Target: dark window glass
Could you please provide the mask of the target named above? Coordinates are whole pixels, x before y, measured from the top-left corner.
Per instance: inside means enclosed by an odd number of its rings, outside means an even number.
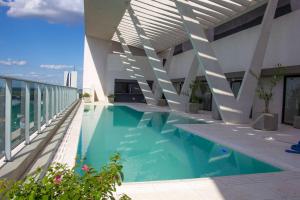
[[[287,124],[292,124],[296,115],[300,115],[300,76],[296,76],[298,77],[286,77],[285,80],[284,102],[283,117],[283,122]]]
[[[215,28],[215,31],[214,40],[217,40],[222,38],[233,34],[244,30],[258,25],[262,23],[262,20],[265,12],[266,6],[266,4],[260,7],[259,7],[254,10],[247,13],[239,17],[219,26]],[[286,0],[281,0],[279,3],[280,6],[277,9],[275,14],[275,18],[282,16],[291,12],[291,7],[290,3]]]
[[[172,55],[176,55],[179,54],[183,52],[182,44],[180,44],[176,46],[174,50],[174,54]]]

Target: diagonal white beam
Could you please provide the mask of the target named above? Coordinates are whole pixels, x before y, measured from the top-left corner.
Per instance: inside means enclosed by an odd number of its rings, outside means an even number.
[[[255,93],[255,90],[257,86],[257,82],[254,82],[252,78],[241,90],[250,88],[249,91],[252,91],[247,99],[239,97],[240,101],[236,100],[223,72],[221,67],[209,42],[207,39],[203,29],[198,22],[188,1],[182,0],[176,0],[175,2],[183,21],[184,26],[192,43],[193,49],[200,65],[203,71],[214,98],[224,122],[233,123],[243,123],[248,122],[249,119],[250,109],[244,109],[247,104],[247,108],[251,107]],[[278,0],[270,0],[265,14],[261,32],[258,42],[258,46],[254,55],[254,57],[259,60],[264,58],[264,51],[262,57],[256,56],[255,55],[258,54],[259,48],[264,48],[268,41],[265,41],[269,38],[272,20],[275,12]],[[245,94],[249,95],[249,93],[245,91]],[[242,98],[246,101],[241,102]],[[251,68],[249,71],[252,73]],[[262,44],[259,42],[265,42]]]
[[[143,45],[146,54],[149,60],[149,62],[154,73],[156,80],[161,88],[171,109],[184,111],[185,110],[185,106],[183,103],[182,99],[178,94],[175,89],[166,71],[163,67],[161,61],[157,55],[154,48],[153,47],[142,26],[133,9],[132,8],[130,4],[128,7],[128,12],[132,20],[137,33],[140,40]]]
[[[271,32],[272,28],[272,22],[274,17],[278,2],[278,0],[269,0],[268,6],[267,6],[264,17],[262,22],[258,40],[256,46],[252,59],[251,63],[248,69],[245,74],[239,93],[237,99],[242,105],[243,112],[250,113],[254,99],[258,82],[258,77],[260,77],[261,71],[263,64]],[[251,100],[251,104],[246,103]]]
[[[194,16],[192,8],[187,1],[176,1],[176,4],[183,21],[184,25],[189,37],[193,47],[194,52],[196,56],[201,67],[203,68],[204,74],[220,111],[220,113],[224,121],[234,123],[239,122],[242,115],[241,110],[236,103],[235,98],[218,61],[212,48],[211,47],[209,42],[206,37],[204,30]]]
[[[165,69],[168,75],[170,71],[170,68],[174,52],[175,47],[171,47],[168,51],[168,55],[167,56],[165,65],[163,66]],[[154,82],[155,89],[154,87],[155,91],[154,89],[154,94],[157,99],[161,98],[162,94],[162,90],[159,85],[156,79]]]
[[[145,78],[145,74],[142,68],[138,66],[137,65],[136,60],[132,54],[124,39],[121,34],[121,33],[118,28],[116,31],[116,33],[118,38],[120,42],[124,52],[127,59],[127,63],[126,61],[124,62],[125,57],[122,62],[123,64],[127,64],[127,66],[129,65],[132,71],[125,69],[131,73],[131,76],[129,77],[133,78],[135,77],[147,103],[147,104],[152,105],[156,105],[157,103],[157,101],[154,96]]]

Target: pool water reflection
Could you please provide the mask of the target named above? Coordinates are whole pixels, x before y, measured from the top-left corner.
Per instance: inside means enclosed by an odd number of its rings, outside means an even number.
[[[181,124],[204,123],[204,122],[179,116],[173,113],[144,112],[138,112],[128,107],[122,106],[87,106],[84,113],[82,125],[82,132],[78,149],[79,158],[85,157],[84,163],[99,170],[104,164],[108,162],[110,156],[116,152],[120,152],[124,168],[125,182],[132,182],[147,181],[181,179],[232,175],[281,171],[279,169],[242,154],[231,149],[175,127],[174,124]]]

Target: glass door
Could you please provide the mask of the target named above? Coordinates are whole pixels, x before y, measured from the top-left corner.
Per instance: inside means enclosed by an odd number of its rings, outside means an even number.
[[[300,115],[300,75],[298,76],[289,76],[285,77],[284,88],[284,96],[283,119],[283,123],[289,124],[293,124],[294,118],[294,116],[299,115]]]

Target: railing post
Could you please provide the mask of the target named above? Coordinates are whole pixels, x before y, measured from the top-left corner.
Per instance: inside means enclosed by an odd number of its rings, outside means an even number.
[[[71,92],[70,94],[71,89],[69,88],[66,90],[68,91],[67,94],[68,101],[68,105],[69,107],[71,103],[70,98],[71,100]]]
[[[63,98],[64,106],[64,110],[66,107],[66,101],[65,88],[63,88]]]
[[[62,113],[62,89],[63,88],[59,87],[59,112]]]
[[[65,89],[66,93],[65,91],[66,101],[66,107],[70,106],[69,105],[68,100],[68,88]]]
[[[40,84],[37,84],[37,102],[36,100],[37,106],[37,114],[36,112],[37,116],[36,118],[37,120],[37,127],[38,133],[41,133],[41,91]]]
[[[59,110],[59,100],[58,95],[59,97],[58,90],[58,86],[55,87],[56,100],[56,104],[55,109],[57,117],[58,116]]]
[[[49,105],[50,107],[49,102],[49,94],[48,85],[45,85],[45,117],[46,125],[49,125]]]
[[[65,88],[61,87],[61,112],[63,112],[64,108],[64,96],[62,95],[64,95],[63,91],[64,89]]]
[[[51,86],[51,106],[52,104],[51,109],[51,114],[52,112],[51,118],[53,119],[55,115],[55,97],[54,88],[55,87]]]
[[[29,131],[30,127],[30,93],[29,84],[28,82],[24,82],[25,92],[25,143],[26,145],[30,144],[30,135]]]
[[[11,159],[11,109],[12,91],[12,81],[9,79],[5,79],[5,157],[6,161],[10,161]]]

